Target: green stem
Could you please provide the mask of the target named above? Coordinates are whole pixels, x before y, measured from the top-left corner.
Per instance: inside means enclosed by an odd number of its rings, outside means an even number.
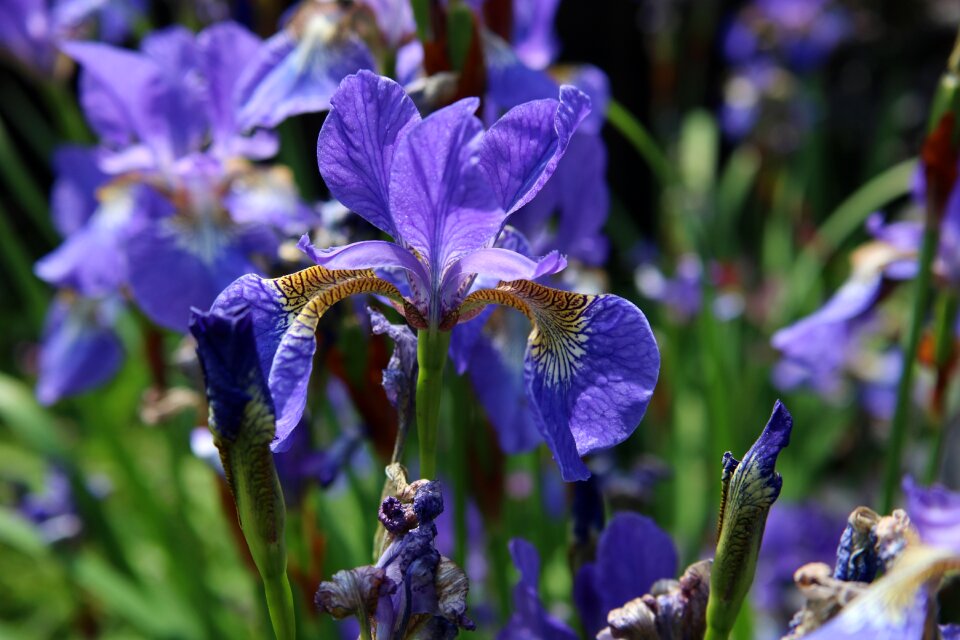
[[[52,244],[57,242],[57,238],[50,225],[46,197],[30,174],[19,155],[13,142],[8,135],[6,126],[0,121],[0,177],[6,184],[8,191],[12,193],[17,203],[30,218],[35,227],[42,235],[44,240]]]
[[[928,303],[933,261],[939,244],[940,227],[938,222],[939,217],[928,212],[919,259],[919,269],[915,284],[913,304],[909,329],[903,355],[903,370],[897,387],[896,406],[891,425],[891,434],[888,449],[880,513],[887,513],[891,511],[901,473],[901,459],[906,436],[907,416],[910,405],[915,360],[918,349]]]
[[[955,342],[955,327],[960,307],[960,296],[955,292],[949,292],[940,299],[937,310],[935,353],[937,376],[934,414],[938,425],[937,433],[929,457],[926,478],[927,485],[935,482],[942,466],[945,449],[947,443],[950,421],[944,417],[943,405],[946,383],[944,376],[949,376],[949,362]]]
[[[420,457],[420,477],[430,479],[436,478],[436,454],[439,426],[440,406],[443,384],[443,370],[446,363],[450,334],[433,327],[418,332],[418,363],[419,369],[416,394],[416,410]]]
[[[295,629],[295,619],[292,592],[286,572],[279,575],[264,578],[264,586],[269,613],[277,640],[295,640],[296,636]]]
[[[372,632],[370,623],[369,616],[365,615],[359,616],[360,632],[360,640],[372,640]]]
[[[672,183],[675,178],[668,159],[647,130],[625,107],[615,100],[611,100],[606,115],[607,121],[622,135],[626,138],[647,163],[651,170],[662,186]]]
[[[729,636],[730,630],[720,630],[716,628],[708,626],[706,633],[703,640],[726,640]]]

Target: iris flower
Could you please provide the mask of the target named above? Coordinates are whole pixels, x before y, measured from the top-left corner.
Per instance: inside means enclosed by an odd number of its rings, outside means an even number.
[[[271,281],[247,274],[225,289],[214,307],[251,306],[259,338],[258,351],[276,403],[279,440],[287,437],[304,410],[319,317],[334,303],[353,294],[377,293],[390,299],[418,334],[422,385],[425,365],[442,372],[450,328],[475,316],[491,303],[519,309],[533,324],[525,359],[525,386],[540,430],[568,482],[590,476],[579,456],[620,443],[633,432],[644,413],[658,376],[659,352],[646,318],[635,305],[614,295],[584,295],[548,288],[532,280],[562,270],[566,261],[555,251],[535,260],[496,245],[510,214],[531,200],[553,173],[575,129],[590,108],[587,96],[572,87],[562,87],[558,99],[537,100],[515,107],[485,132],[474,114],[480,101],[467,98],[422,118],[413,103],[396,82],[362,71],[343,80],[318,138],[318,166],[333,195],[396,241],[365,241],[321,251],[301,240],[301,245],[318,266]],[[422,399],[418,389],[418,414],[423,402],[437,402],[436,393]],[[374,270],[391,269],[391,280],[376,275]]]

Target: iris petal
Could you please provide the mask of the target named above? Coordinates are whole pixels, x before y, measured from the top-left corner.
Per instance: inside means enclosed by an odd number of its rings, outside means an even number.
[[[332,194],[345,205],[394,238],[401,240],[389,209],[389,197],[390,171],[397,145],[420,119],[416,106],[398,84],[369,72],[362,71],[344,79],[331,101],[331,110],[318,136],[317,151],[319,169]]]
[[[559,465],[564,481],[587,479],[589,472],[579,456],[620,443],[632,434],[645,413],[659,373],[659,352],[650,327],[641,311],[627,300],[611,295],[587,295],[565,292],[522,280],[502,283],[495,289],[483,289],[468,296],[461,309],[466,316],[491,303],[511,306],[523,312],[535,327],[529,338],[525,362],[526,388],[538,426]]]
[[[240,278],[224,290],[214,303],[212,310],[236,310],[249,307],[257,341],[256,346],[263,370],[268,373],[268,385],[276,407],[277,427],[273,449],[280,449],[303,415],[316,344],[315,334],[320,318],[332,305],[348,296],[365,293],[377,293],[399,301],[401,296],[394,286],[376,277],[371,270],[329,270],[316,266],[276,279],[263,279],[251,274]]]

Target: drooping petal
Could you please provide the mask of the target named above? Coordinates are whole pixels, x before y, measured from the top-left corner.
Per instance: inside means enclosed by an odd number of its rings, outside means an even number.
[[[40,278],[59,287],[67,287],[89,296],[98,296],[114,292],[127,281],[128,271],[125,249],[131,236],[141,229],[147,217],[168,212],[171,205],[150,188],[127,185],[100,189],[100,204],[83,226],[73,231],[59,247],[36,263],[35,272]]]
[[[547,612],[540,598],[538,586],[540,570],[540,559],[536,548],[529,542],[521,538],[514,538],[509,545],[513,562],[520,574],[520,579],[513,591],[514,612],[504,629],[497,635],[497,640],[526,640],[532,638],[539,638],[555,640],[574,640],[577,636],[568,626]]]
[[[620,512],[614,516],[600,537],[597,548],[596,562],[583,567],[577,577],[578,601],[588,605],[581,608],[581,618],[588,633],[595,634],[605,626],[607,613],[648,592],[655,581],[665,578],[675,578],[678,570],[678,555],[670,536],[659,527],[649,518],[636,513]]]
[[[129,268],[129,283],[134,297],[147,316],[160,325],[175,331],[186,331],[191,307],[208,308],[223,289],[241,275],[257,271],[241,245],[242,238],[223,229],[213,229],[204,224],[197,224],[174,217],[168,217],[148,224],[128,241],[126,250]]]
[[[480,152],[480,167],[503,210],[512,213],[533,199],[554,172],[576,128],[590,110],[590,101],[586,94],[571,86],[561,86],[559,101],[552,99],[539,100],[522,104],[512,109],[495,123],[483,137]]]
[[[906,498],[906,511],[925,544],[950,549],[960,555],[960,494],[951,491],[941,485],[924,488],[916,484],[912,478],[908,477],[902,482]]]
[[[320,318],[332,305],[348,296],[365,293],[376,293],[400,302],[402,298],[396,288],[375,276],[371,270],[348,270],[332,271],[316,266],[276,279],[265,279],[249,274],[238,279],[225,289],[215,301],[212,309],[235,310],[249,308],[257,339],[256,346],[262,367],[268,374],[268,384],[276,407],[277,429],[273,449],[282,449],[284,442],[298,423],[305,407],[306,395],[316,344],[315,332]]]
[[[112,326],[121,307],[118,299],[97,300],[80,298],[76,300],[56,299],[48,310],[39,357],[39,373],[36,391],[37,398],[43,404],[51,404],[64,397],[81,393],[101,385],[114,376],[119,369],[123,358],[123,348]]]
[[[332,194],[342,203],[394,238],[401,240],[390,212],[389,188],[391,167],[397,146],[413,126],[421,120],[413,102],[397,83],[367,71],[362,71],[344,79],[331,101],[331,110],[318,136],[317,151],[319,169]]]
[[[390,208],[399,237],[418,252],[438,283],[443,270],[452,263],[475,250],[490,244],[501,227],[503,214],[495,201],[476,160],[482,129],[481,123],[473,114],[478,105],[477,99],[465,99],[440,110],[413,126],[397,146],[391,171],[389,188]]]
[[[496,303],[517,308],[525,314],[535,327],[529,338],[525,364],[526,387],[538,426],[560,467],[563,478],[569,481],[589,478],[589,471],[580,459],[582,455],[620,443],[632,434],[641,420],[652,395],[659,371],[659,352],[650,327],[641,311],[627,300],[611,295],[584,295],[553,289],[527,281],[502,282],[497,288],[477,291],[467,297],[461,310],[466,318],[486,304]]]
[[[245,129],[256,127],[274,127],[284,120],[295,115],[326,110],[341,80],[348,75],[362,69],[375,68],[375,63],[369,50],[357,37],[336,32],[338,27],[329,17],[319,11],[307,18],[301,34],[296,34],[289,28],[282,30],[267,41],[242,78],[239,91],[241,107],[238,120],[240,126]]]

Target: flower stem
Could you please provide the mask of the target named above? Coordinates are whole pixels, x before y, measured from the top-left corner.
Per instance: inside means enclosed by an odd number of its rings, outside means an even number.
[[[889,513],[892,508],[901,472],[902,451],[905,443],[907,415],[909,409],[913,382],[914,362],[918,349],[928,303],[933,261],[939,244],[940,229],[937,216],[927,214],[926,219],[915,287],[909,330],[903,356],[903,368],[897,389],[895,413],[892,418],[890,440],[888,447],[880,513]]]
[[[296,636],[295,629],[295,620],[292,593],[286,572],[277,575],[264,578],[264,586],[269,613],[277,640],[294,640]]]
[[[935,362],[937,373],[933,402],[934,414],[938,429],[930,452],[926,476],[927,485],[935,482],[943,462],[943,455],[947,443],[950,421],[945,419],[944,404],[951,368],[950,362],[955,342],[954,332],[960,306],[960,295],[951,291],[941,297],[937,309],[936,323]]]
[[[450,338],[450,332],[442,332],[435,327],[418,331],[418,363],[419,369],[416,394],[416,410],[420,458],[420,477],[434,480],[436,473],[436,454],[439,426],[440,405],[443,385],[443,371],[446,361]]]

